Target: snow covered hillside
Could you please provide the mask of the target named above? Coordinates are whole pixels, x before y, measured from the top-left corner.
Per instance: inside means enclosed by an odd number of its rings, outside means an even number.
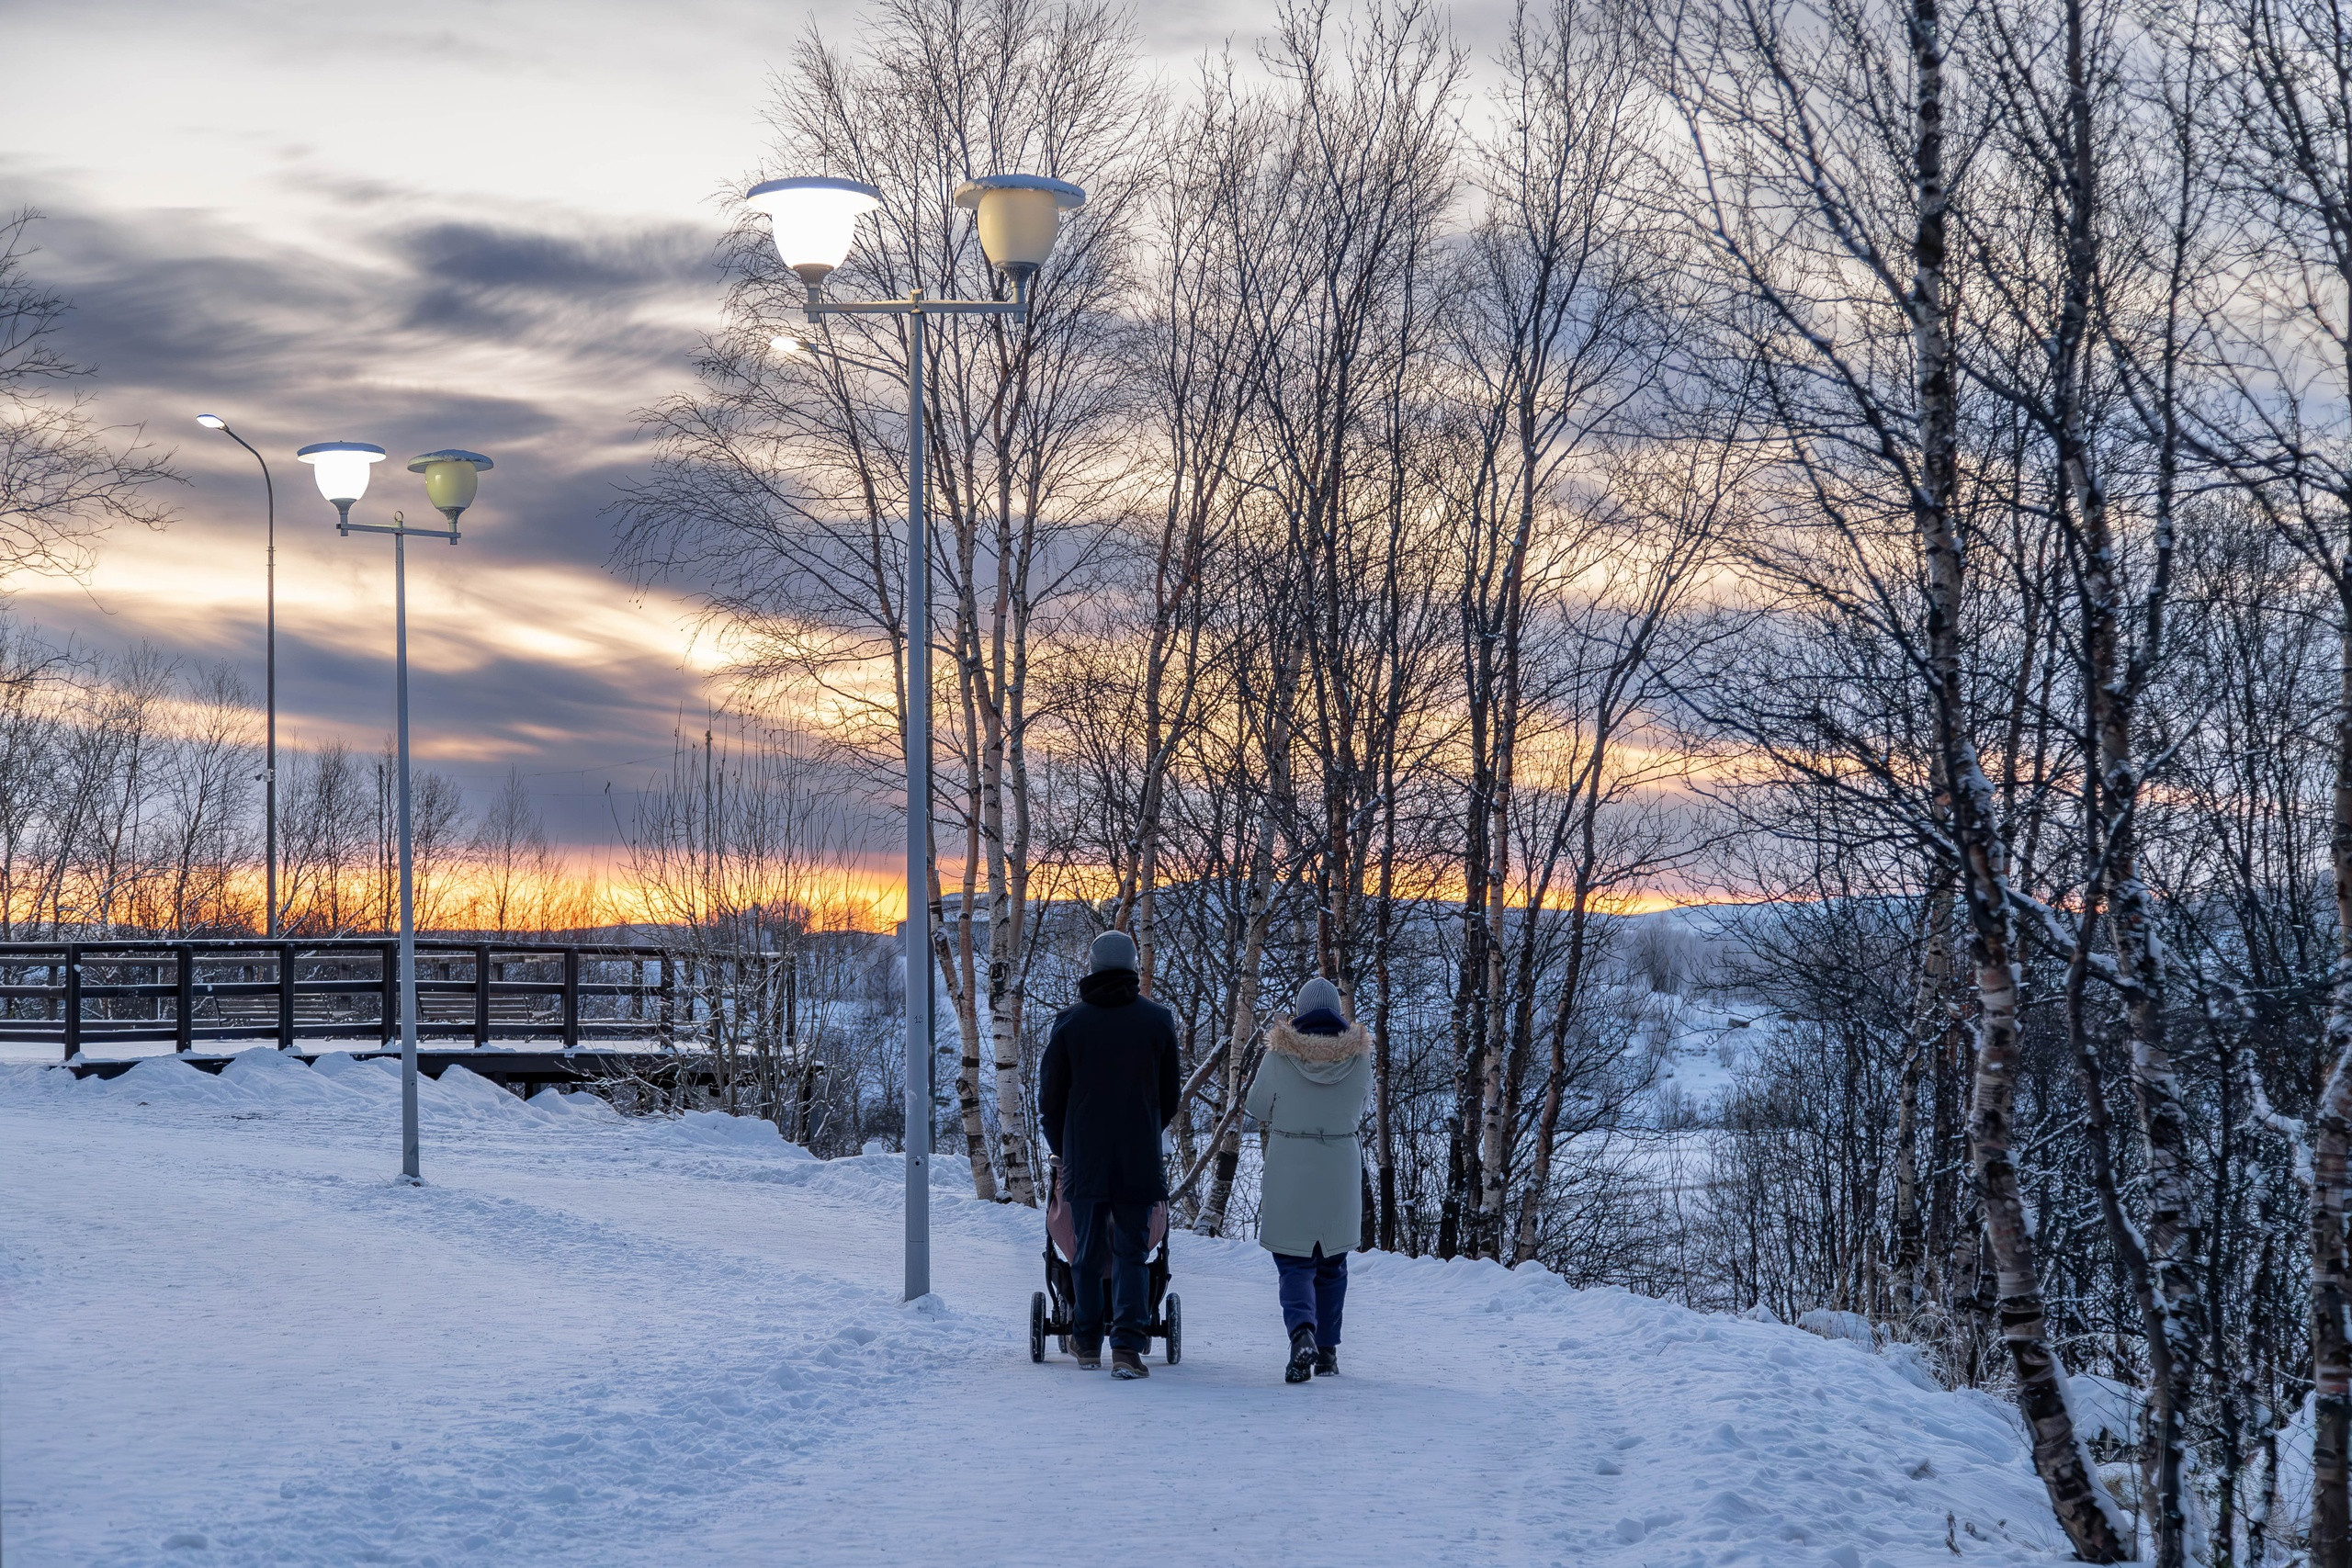
[[[755,1122],[626,1120],[585,1096],[518,1100],[460,1070],[424,1090],[427,1187],[396,1187],[397,1078],[391,1064],[326,1057],[317,1068],[261,1050],[215,1079],[164,1058],[107,1084],[29,1066],[0,1068],[0,1161],[7,1192],[0,1263],[0,1547],[12,1568],[118,1562],[1027,1562],[1944,1565],[2052,1561],[2061,1545],[2007,1411],[1988,1398],[1917,1387],[1901,1364],[1788,1326],[1695,1314],[1616,1291],[1572,1292],[1548,1273],[1374,1255],[1356,1258],[1341,1379],[1284,1387],[1272,1266],[1253,1243],[1179,1237],[1173,1267],[1187,1325],[1184,1361],[1136,1385],[1026,1359],[1025,1306],[1040,1278],[1037,1216],[976,1203],[955,1161],[939,1162],[934,1298],[899,1303],[896,1157],[814,1161]]]

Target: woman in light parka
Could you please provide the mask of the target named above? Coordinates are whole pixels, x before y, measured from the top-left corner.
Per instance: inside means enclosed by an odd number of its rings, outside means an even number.
[[[1363,1179],[1358,1131],[1371,1089],[1370,1044],[1365,1030],[1346,1019],[1340,997],[1329,981],[1317,976],[1302,987],[1295,1000],[1293,1018],[1270,1029],[1267,1052],[1249,1091],[1245,1109],[1267,1132],[1258,1237],[1277,1263],[1280,1298],[1290,1345],[1284,1381],[1295,1383],[1337,1373],[1349,1251],[1361,1238]]]

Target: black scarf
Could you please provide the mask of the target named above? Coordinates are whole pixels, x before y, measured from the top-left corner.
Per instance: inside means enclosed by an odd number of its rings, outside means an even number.
[[[1139,976],[1136,971],[1120,968],[1099,971],[1083,976],[1078,982],[1081,1000],[1096,1007],[1115,1008],[1130,1005],[1139,998]]]

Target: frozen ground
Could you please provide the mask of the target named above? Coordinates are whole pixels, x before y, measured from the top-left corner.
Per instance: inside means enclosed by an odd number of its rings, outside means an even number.
[[[584,1098],[520,1101],[463,1073],[424,1090],[427,1187],[395,1186],[396,1070],[330,1056],[317,1068],[259,1052],[215,1080],[165,1059],[104,1084],[33,1067],[0,1068],[0,1550],[11,1566],[154,1562],[732,1563],[1839,1564],[2046,1562],[2059,1543],[2007,1414],[1988,1398],[1926,1391],[1867,1350],[1773,1325],[1701,1315],[1617,1292],[1574,1292],[1542,1272],[1375,1256],[1356,1258],[1342,1379],[1283,1386],[1272,1268],[1254,1244],[1178,1238],[1174,1269],[1188,1326],[1184,1362],[1136,1385],[1026,1359],[1025,1305],[1039,1276],[1035,1216],[971,1202],[954,1161],[940,1162],[934,1298],[900,1305],[896,1158],[814,1162],[756,1122],[626,1121]]]

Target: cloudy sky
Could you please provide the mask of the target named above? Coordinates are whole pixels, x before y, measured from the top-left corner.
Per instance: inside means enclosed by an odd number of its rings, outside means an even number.
[[[191,418],[217,411],[272,461],[278,483],[281,732],[377,747],[390,727],[390,570],[383,538],[340,539],[294,448],[321,438],[373,440],[392,453],[356,516],[426,511],[408,454],[458,445],[495,457],[459,546],[413,546],[410,580],[416,746],[480,802],[513,765],[529,774],[560,838],[590,852],[613,838],[604,787],[634,788],[666,759],[680,714],[700,714],[707,669],[681,598],[636,594],[606,570],[615,485],[645,459],[632,412],[687,382],[695,335],[715,320],[722,194],[763,173],[765,84],[808,27],[854,36],[860,7],[722,1],[489,0],[324,5],[280,0],[0,0],[9,62],[0,106],[0,205],[40,209],[35,276],[73,299],[64,347],[98,369],[102,412],[145,430],[191,479],[168,532],[114,536],[89,583],[12,584],[19,615],[104,649],[148,639],[180,658],[235,660],[261,687],[263,528],[259,478],[250,457]],[[1241,0],[1142,6],[1146,70],[1172,77],[1229,37],[1246,53],[1265,8]]]

